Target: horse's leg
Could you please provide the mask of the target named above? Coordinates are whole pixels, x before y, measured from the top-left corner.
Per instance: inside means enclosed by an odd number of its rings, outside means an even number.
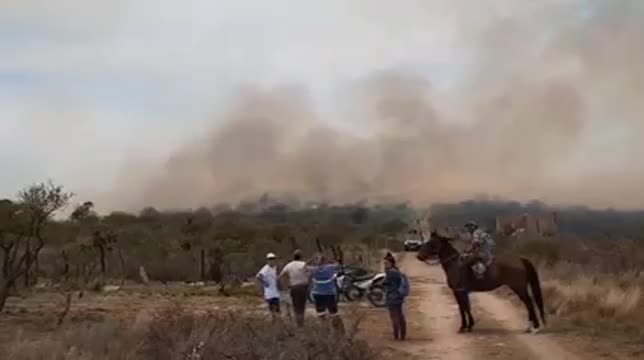
[[[467,331],[472,333],[472,329],[475,323],[471,311],[471,304],[470,300],[469,293],[465,293],[464,296],[464,309],[468,319],[469,324],[467,326]]]
[[[463,296],[463,292],[459,291],[453,291],[456,300],[459,308],[459,312],[461,317],[461,326],[458,332],[463,333],[467,327],[465,311],[464,306]]]
[[[522,287],[518,286],[512,286],[511,288],[515,293],[522,301],[527,309],[529,321],[529,326],[526,330],[526,332],[536,332],[540,328],[540,324],[537,316],[535,310],[532,299],[529,295],[527,288],[527,285]]]

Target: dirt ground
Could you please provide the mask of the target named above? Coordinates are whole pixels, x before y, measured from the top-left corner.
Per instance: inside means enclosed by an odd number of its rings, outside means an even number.
[[[528,334],[524,332],[527,326],[527,312],[499,293],[477,293],[472,295],[473,313],[476,323],[474,330],[471,334],[458,334],[460,319],[458,309],[450,291],[445,284],[444,274],[440,266],[429,266],[414,259],[413,255],[402,254],[401,259],[401,269],[408,274],[412,283],[412,292],[407,304],[407,318],[410,323],[409,340],[403,343],[391,340],[387,316],[384,310],[380,310],[380,318],[376,319],[377,311],[370,312],[370,328],[382,329],[382,331],[370,330],[367,335],[380,339],[389,352],[413,359],[509,359],[536,360],[567,359],[644,359],[644,354],[641,347],[626,346],[595,338],[588,338],[577,334],[567,333],[560,329],[547,327],[540,334]]]

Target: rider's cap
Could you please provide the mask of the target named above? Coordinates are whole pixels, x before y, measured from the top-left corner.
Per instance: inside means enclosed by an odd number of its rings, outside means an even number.
[[[271,252],[266,255],[266,259],[275,259],[276,257],[277,256],[273,253]]]

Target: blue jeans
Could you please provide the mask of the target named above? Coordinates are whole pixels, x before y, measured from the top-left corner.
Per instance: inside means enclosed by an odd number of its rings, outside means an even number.
[[[399,304],[394,304],[388,305],[388,308],[392,324],[394,335],[395,340],[406,340],[406,321],[405,316],[403,310],[403,304],[401,303]]]
[[[272,313],[279,314],[280,312],[280,298],[272,298],[270,299],[266,299],[267,305],[268,303],[269,311]]]
[[[333,316],[337,315],[338,311],[338,307],[336,295],[331,295],[313,294],[315,306],[318,316],[322,316],[328,312],[329,315]]]

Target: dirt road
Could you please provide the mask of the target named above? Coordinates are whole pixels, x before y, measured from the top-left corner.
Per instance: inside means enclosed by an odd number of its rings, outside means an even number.
[[[585,359],[621,359],[630,358],[608,352],[600,352],[589,348],[584,340],[567,336],[554,332],[549,332],[547,328],[541,333],[535,335],[523,333],[527,326],[527,317],[524,310],[518,307],[507,299],[494,293],[477,293],[472,295],[473,314],[477,322],[472,334],[457,334],[460,323],[460,317],[452,295],[445,283],[444,274],[440,266],[429,266],[416,260],[412,254],[401,255],[401,269],[408,274],[412,283],[412,291],[407,306],[407,316],[412,325],[409,342],[403,343],[392,342],[392,346],[412,358],[423,359],[452,359],[456,360],[479,359],[506,359],[541,360],[564,359],[568,360]]]

